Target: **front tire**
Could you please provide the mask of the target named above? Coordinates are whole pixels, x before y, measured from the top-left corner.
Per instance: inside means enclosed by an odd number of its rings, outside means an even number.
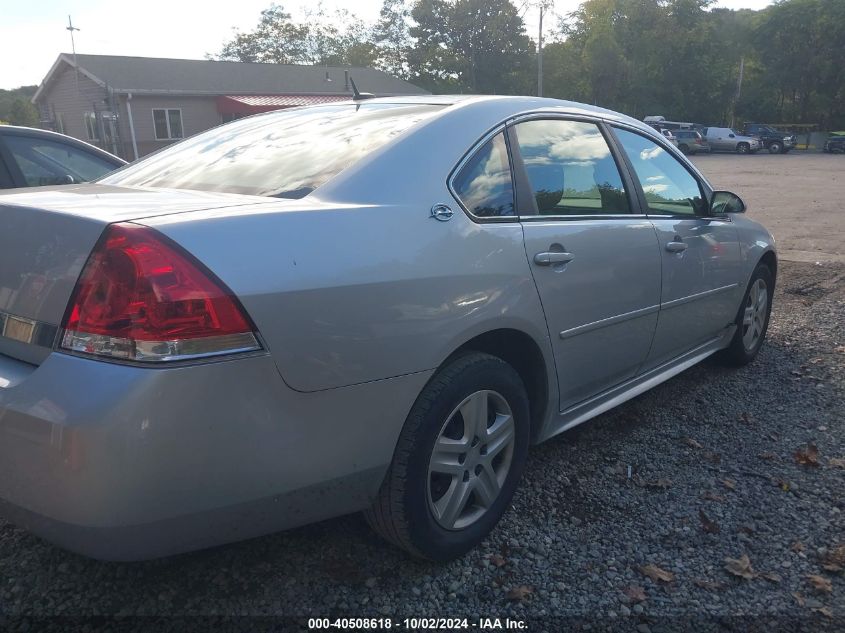
[[[521,378],[512,367],[497,357],[470,351],[455,358],[437,372],[423,390],[410,412],[400,435],[391,465],[372,506],[364,515],[372,528],[387,540],[416,556],[437,561],[444,561],[459,557],[480,543],[495,526],[508,507],[524,468],[529,444],[529,401]]]
[[[770,154],[778,154],[783,152],[783,145],[779,142],[773,142],[769,145],[768,150]]]
[[[760,263],[755,269],[747,288],[737,316],[735,322],[737,328],[729,346],[720,352],[721,359],[731,366],[743,366],[753,361],[756,357],[764,342],[769,322],[771,312],[774,288],[774,278],[770,269],[766,264]]]
[[[736,149],[737,153],[742,154],[748,154],[750,151],[750,145],[747,143],[739,143]]]

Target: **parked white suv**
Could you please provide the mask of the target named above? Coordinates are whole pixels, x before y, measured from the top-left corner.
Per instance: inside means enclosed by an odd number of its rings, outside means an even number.
[[[712,152],[734,152],[742,154],[755,153],[760,149],[760,141],[756,138],[743,135],[733,129],[724,127],[708,127],[703,130],[705,138],[709,144]]]

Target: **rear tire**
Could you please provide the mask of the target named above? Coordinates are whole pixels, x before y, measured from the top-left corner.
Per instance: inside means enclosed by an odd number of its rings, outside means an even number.
[[[765,340],[771,312],[774,287],[774,278],[767,264],[759,263],[755,269],[742,300],[735,322],[737,328],[729,346],[719,353],[720,360],[731,366],[743,366],[751,362],[755,359]]]
[[[437,561],[445,561],[461,556],[480,543],[495,526],[508,507],[525,465],[530,437],[529,401],[521,378],[512,367],[497,357],[477,352],[470,352],[456,357],[436,373],[420,394],[410,412],[400,435],[391,465],[372,506],[363,514],[370,526],[384,538],[415,556]]]
[[[770,154],[774,154],[783,153],[783,145],[779,142],[775,141],[769,145],[768,150]]]
[[[691,154],[689,146],[685,144],[680,144],[679,147],[680,151],[684,154],[687,155]]]

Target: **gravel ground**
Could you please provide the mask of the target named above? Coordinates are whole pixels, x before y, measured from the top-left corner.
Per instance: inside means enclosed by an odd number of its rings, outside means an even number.
[[[785,155],[773,155],[763,152],[754,155],[700,154],[691,158],[714,186],[738,193],[747,204],[749,216],[765,224],[778,241],[779,258],[813,263],[835,261],[845,264],[845,243],[843,239],[842,202],[845,197],[845,156],[794,150]]]
[[[0,521],[0,624],[21,628],[34,622],[17,616],[176,615],[416,616],[507,617],[528,619],[529,630],[560,630],[585,626],[655,633],[671,630],[748,630],[751,621],[768,630],[845,630],[845,579],[841,572],[822,569],[845,544],[843,487],[845,448],[845,264],[782,263],[769,341],[753,365],[732,371],[710,360],[621,407],[534,449],[514,506],[482,547],[457,561],[442,566],[415,561],[381,542],[356,515],[208,551],[139,564],[101,563],[65,552]],[[726,560],[745,557],[751,562],[743,577],[726,571]],[[812,445],[805,453],[808,466],[798,463],[795,453]],[[181,631],[189,621],[169,620]]]

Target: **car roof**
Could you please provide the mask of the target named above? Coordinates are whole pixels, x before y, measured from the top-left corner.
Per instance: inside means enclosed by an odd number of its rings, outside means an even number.
[[[41,138],[58,142],[64,143],[84,149],[114,163],[117,166],[126,164],[125,160],[89,143],[83,141],[70,136],[51,131],[31,127],[0,124],[0,136],[4,135],[23,136],[33,138]]]
[[[531,96],[485,95],[411,95],[405,96],[370,98],[355,103],[423,104],[450,106],[464,108],[481,108],[494,104],[498,105],[501,111],[510,111],[512,116],[529,113],[546,111],[564,114],[589,116],[622,122],[650,132],[653,128],[639,120],[618,112],[596,106],[573,101]]]

